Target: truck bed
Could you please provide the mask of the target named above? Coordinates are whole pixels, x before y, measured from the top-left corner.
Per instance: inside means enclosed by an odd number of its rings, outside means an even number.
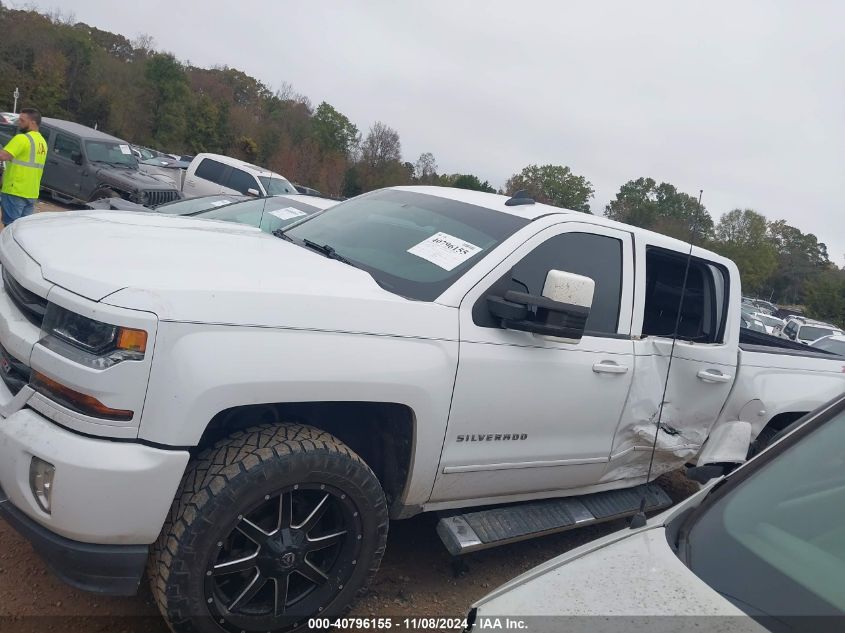
[[[812,348],[806,345],[783,338],[742,328],[740,332],[740,349],[749,352],[818,358],[832,360],[843,358],[829,352]]]

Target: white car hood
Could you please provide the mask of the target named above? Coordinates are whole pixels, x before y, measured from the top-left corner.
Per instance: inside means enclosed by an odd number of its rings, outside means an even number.
[[[43,278],[83,297],[116,306],[153,312],[162,320],[243,325],[297,327],[374,333],[454,338],[458,326],[454,310],[437,304],[407,300],[381,288],[368,273],[245,225],[156,214],[109,211],[82,211],[38,214],[15,223],[11,228],[15,242],[40,265]]]
[[[478,618],[524,617],[530,620],[529,629],[533,631],[559,631],[565,621],[567,627],[579,623],[575,630],[601,630],[601,618],[582,616],[600,616],[616,620],[606,623],[610,630],[652,631],[657,623],[652,616],[685,616],[671,622],[675,628],[683,629],[685,621],[693,629],[701,626],[701,621],[689,616],[745,616],[742,612],[693,574],[676,556],[668,544],[663,525],[634,531],[621,531],[572,551],[548,562],[502,586],[476,604]],[[726,624],[731,630],[764,631],[752,619],[732,617]],[[560,617],[573,617],[562,622]]]

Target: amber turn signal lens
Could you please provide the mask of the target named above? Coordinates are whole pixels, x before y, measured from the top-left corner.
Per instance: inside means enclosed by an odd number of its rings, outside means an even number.
[[[30,386],[36,391],[72,410],[82,414],[105,419],[121,421],[131,420],[134,414],[132,410],[121,410],[108,407],[92,396],[78,392],[36,371],[31,371]]]
[[[143,330],[124,328],[119,328],[116,345],[118,349],[138,352],[142,353],[145,352],[147,340],[147,332]]]

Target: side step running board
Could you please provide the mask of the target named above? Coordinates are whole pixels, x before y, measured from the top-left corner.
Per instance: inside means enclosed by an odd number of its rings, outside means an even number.
[[[638,511],[642,496],[646,496],[646,511],[654,511],[669,507],[673,503],[665,491],[656,484],[650,483],[633,488],[614,490],[579,496],[515,504],[442,517],[438,522],[436,530],[451,555],[458,555],[522,540],[634,515]]]

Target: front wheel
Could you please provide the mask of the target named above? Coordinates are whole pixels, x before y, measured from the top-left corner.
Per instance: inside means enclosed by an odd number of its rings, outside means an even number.
[[[374,474],[356,454],[331,435],[311,427],[296,425],[264,425],[237,432],[201,454],[189,467],[170,513],[151,556],[149,574],[155,599],[174,631],[281,631],[305,628],[310,617],[334,617],[343,613],[365,589],[378,568],[386,544],[388,520],[385,496]]]

